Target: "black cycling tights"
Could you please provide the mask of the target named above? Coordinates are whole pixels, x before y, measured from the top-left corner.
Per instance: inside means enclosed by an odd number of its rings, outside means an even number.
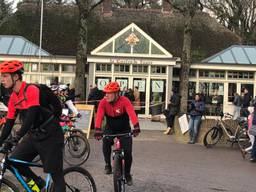
[[[57,192],[66,192],[66,188],[65,183],[63,172],[56,172],[58,173],[51,174],[54,185],[54,190],[52,191]]]

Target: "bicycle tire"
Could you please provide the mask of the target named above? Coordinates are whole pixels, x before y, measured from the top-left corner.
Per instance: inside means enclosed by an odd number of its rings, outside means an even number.
[[[64,168],[63,174],[64,172],[64,176],[66,187],[66,192],[78,192],[76,191],[85,192],[97,192],[97,190],[95,182],[93,178],[89,172],[85,169],[81,167],[70,167],[65,169]],[[82,185],[81,177],[80,180],[75,173],[78,174],[82,175],[83,178],[88,182],[86,185]],[[49,192],[53,192],[54,186],[55,185],[51,184]],[[70,179],[68,176],[68,174],[74,174],[74,179]],[[76,182],[75,184],[71,183],[71,181],[75,181]]]
[[[2,179],[2,185],[0,187],[0,191],[3,192],[19,192],[19,190],[17,186],[13,183],[10,181],[6,179]]]
[[[72,135],[67,138],[66,139],[65,144],[64,155],[64,159],[66,163],[72,166],[79,166],[86,162],[89,157],[90,153],[90,146],[88,140],[83,137],[79,135]]]
[[[206,133],[204,137],[203,142],[205,147],[210,148],[217,144],[220,140],[223,134],[221,129],[218,127],[215,126],[213,127],[208,131]],[[214,142],[210,143],[208,142],[208,138]]]
[[[87,135],[81,130],[81,129],[73,128],[68,131],[72,134],[75,134],[80,135],[84,137]]]
[[[252,145],[250,141],[250,139],[246,132],[242,131],[240,133],[239,131],[237,138],[238,145],[242,151],[243,150],[244,150]]]
[[[113,180],[114,188],[114,192],[125,192],[125,182],[122,178],[122,160],[119,154],[117,154],[114,156],[113,163]]]

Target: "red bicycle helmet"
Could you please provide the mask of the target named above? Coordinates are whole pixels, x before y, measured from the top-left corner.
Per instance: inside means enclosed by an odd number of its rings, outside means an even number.
[[[116,82],[111,82],[109,83],[105,86],[103,91],[106,93],[112,93],[120,91],[120,87],[118,83]]]
[[[23,72],[23,63],[19,61],[15,60],[11,60],[13,61],[6,61],[1,63],[0,66],[0,73],[12,73],[20,71]]]

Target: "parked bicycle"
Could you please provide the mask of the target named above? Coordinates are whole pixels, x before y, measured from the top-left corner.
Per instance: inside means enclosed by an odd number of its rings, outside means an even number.
[[[121,138],[124,137],[132,137],[132,133],[125,133],[123,134],[115,134],[111,135],[107,134],[103,136],[106,138],[114,138],[114,142],[113,159],[113,176],[114,192],[125,192],[126,179],[125,176],[125,164],[124,151],[121,144]]]
[[[212,147],[218,143],[222,138],[226,136],[227,138],[227,142],[231,142],[232,146],[236,143],[238,143],[239,147],[244,148],[250,144],[249,138],[247,134],[247,129],[248,125],[247,124],[247,120],[240,118],[236,119],[237,125],[235,129],[231,129],[233,128],[222,119],[225,118],[229,118],[230,120],[234,116],[228,113],[221,113],[220,118],[216,118],[216,123],[205,135],[203,141],[205,146],[208,148]],[[233,130],[235,130],[234,134]]]
[[[9,170],[16,178],[26,192],[33,192],[17,169],[13,166],[13,163],[22,165],[22,166],[42,168],[42,165],[40,164],[30,162],[22,161],[17,159],[9,158],[9,152],[2,149],[0,149],[0,153],[4,155],[1,161],[0,184],[0,191],[3,192],[17,192],[21,191],[18,187],[16,181],[15,184],[12,180],[8,179],[11,177],[5,177],[6,170]],[[64,170],[64,174],[66,189],[67,192],[96,192],[96,186],[95,182],[93,178],[88,171],[80,167],[70,167]],[[46,183],[43,191],[46,192],[53,192],[53,183],[51,179],[51,175],[49,174],[48,173],[45,179]]]
[[[62,128],[65,134],[65,138],[64,159],[69,165],[76,166],[82,165],[84,163],[88,160],[90,153],[90,145],[88,139],[87,139],[85,134],[82,130],[78,129],[76,129],[74,123],[77,119],[69,117],[62,121],[63,123]]]

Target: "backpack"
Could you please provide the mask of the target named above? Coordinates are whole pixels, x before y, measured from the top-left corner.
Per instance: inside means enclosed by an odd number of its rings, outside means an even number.
[[[40,93],[39,97],[40,107],[44,109],[44,111],[47,111],[56,117],[60,118],[62,113],[62,109],[61,104],[58,98],[48,86],[44,84],[26,84],[25,88],[23,93],[25,101],[27,99],[26,95],[26,91],[29,86],[32,85],[33,85],[39,88]]]

